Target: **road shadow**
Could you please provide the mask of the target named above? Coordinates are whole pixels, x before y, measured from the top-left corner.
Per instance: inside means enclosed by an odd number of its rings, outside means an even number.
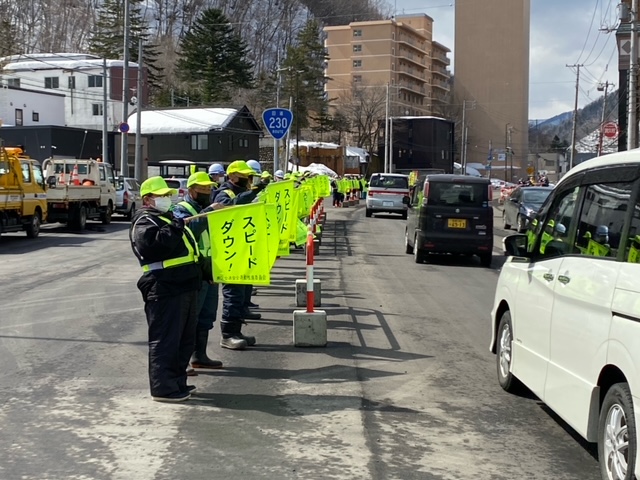
[[[587,441],[579,434],[566,422],[547,406],[543,402],[539,401],[538,406],[557,423],[595,460],[598,461],[598,450],[597,443],[592,443]]]

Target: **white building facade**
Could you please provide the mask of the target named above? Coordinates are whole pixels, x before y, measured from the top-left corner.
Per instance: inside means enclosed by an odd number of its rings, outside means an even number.
[[[3,85],[0,89],[0,126],[41,126],[46,125],[65,126],[65,95],[60,93],[43,92]]]
[[[21,91],[24,96],[23,100],[17,99],[18,104],[25,104],[29,92],[38,92],[60,94],[64,96],[64,126],[99,130],[103,129],[103,115],[107,115],[107,129],[115,132],[124,120],[122,116],[123,82],[123,60],[106,60],[106,79],[104,73],[104,60],[94,55],[70,53],[51,53],[21,55],[0,58],[0,65],[4,65],[1,71],[1,85],[14,88],[0,90],[0,95],[11,90]],[[136,90],[138,65],[130,62],[127,98],[141,98],[145,103],[147,96],[145,90],[140,96]],[[106,89],[107,105],[104,109],[104,95]],[[0,97],[0,106],[7,102]],[[129,106],[129,113],[136,107]],[[50,95],[42,95],[43,100]],[[44,125],[41,120],[39,124]]]

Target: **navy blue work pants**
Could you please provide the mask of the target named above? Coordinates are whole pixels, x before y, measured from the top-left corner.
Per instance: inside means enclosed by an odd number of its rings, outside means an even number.
[[[212,284],[207,281],[202,282],[202,287],[198,293],[197,302],[197,330],[211,330],[213,327],[216,319],[219,300],[219,284],[215,283]]]
[[[145,302],[145,310],[148,326],[149,364],[149,378],[151,395],[160,397],[165,396],[186,390],[186,370],[195,346],[197,291],[191,291],[186,293]]]
[[[230,284],[222,284],[223,302],[223,308],[221,320],[221,332],[223,338],[229,338],[235,336],[240,333],[245,309],[245,301],[246,285]]]

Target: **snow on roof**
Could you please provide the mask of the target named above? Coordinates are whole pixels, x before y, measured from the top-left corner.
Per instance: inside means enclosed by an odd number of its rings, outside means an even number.
[[[102,68],[103,64],[103,59],[99,56],[87,54],[67,53],[52,53],[48,54],[24,54],[5,57],[0,58],[0,64],[6,63],[3,68],[4,70],[21,71],[61,69],[68,70],[89,69]],[[114,60],[106,59],[107,67],[123,67],[125,63],[121,60]],[[134,62],[129,62],[129,67],[135,68],[139,65]]]
[[[141,111],[141,122],[142,128],[141,132],[143,135],[156,134],[172,134],[206,132],[225,128],[238,112],[238,109],[228,108],[189,108],[185,109],[149,110]],[[128,117],[128,123],[130,127],[129,133],[137,133],[137,117],[135,113]]]
[[[346,156],[351,157],[359,157],[360,164],[361,163],[367,163],[369,155],[367,151],[361,148],[357,147],[346,146]]]
[[[297,142],[293,138],[290,143],[290,151],[295,153],[297,144],[301,148],[308,148],[331,149],[338,149],[342,146],[332,143],[324,142],[319,142],[305,141],[301,140]]]
[[[452,121],[441,117],[433,116],[392,116],[393,120],[399,119],[408,120],[430,119],[431,119],[447,121]]]

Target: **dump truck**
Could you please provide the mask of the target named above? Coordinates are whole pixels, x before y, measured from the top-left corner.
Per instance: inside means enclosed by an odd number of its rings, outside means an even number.
[[[48,209],[46,187],[41,167],[38,161],[27,157],[20,147],[5,147],[0,144],[0,234],[9,232],[26,231],[27,237],[32,238],[38,237],[42,222],[46,221]]]
[[[111,165],[98,160],[88,159],[57,159],[48,159],[43,162],[45,181],[47,186],[48,216],[50,222],[59,222],[67,224],[74,229],[83,230],[86,226],[87,220],[98,220],[105,224],[110,224],[116,201],[116,184],[113,169]]]

